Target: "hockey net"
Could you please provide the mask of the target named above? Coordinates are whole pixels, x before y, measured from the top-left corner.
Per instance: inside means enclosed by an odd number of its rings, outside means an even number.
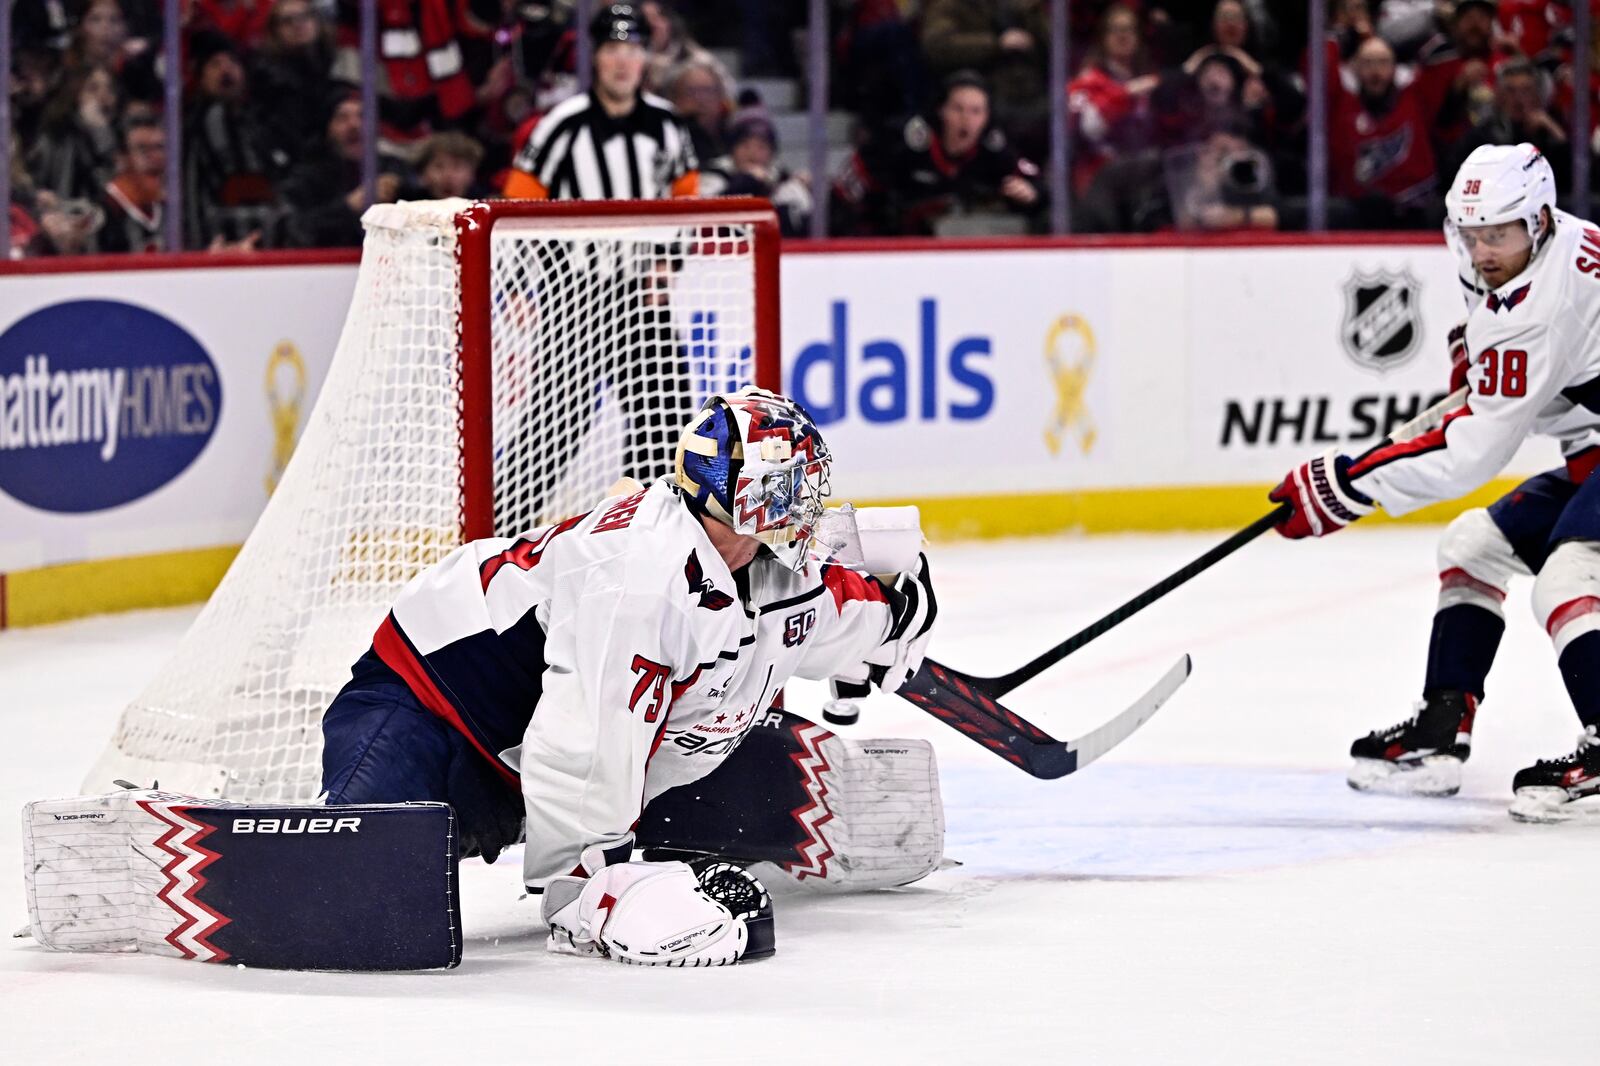
[[[85,788],[102,792],[117,778],[197,795],[246,801],[305,802],[320,793],[321,716],[404,584],[468,538],[514,534],[590,507],[623,474],[646,481],[670,470],[678,429],[707,394],[754,382],[777,388],[777,226],[765,201],[731,200],[544,204],[452,201],[379,206],[369,210],[355,295],[327,378],[283,479],[220,586],[155,680],[128,706]]]

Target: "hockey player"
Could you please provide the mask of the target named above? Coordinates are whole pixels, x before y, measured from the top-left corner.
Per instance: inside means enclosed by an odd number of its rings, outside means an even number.
[[[764,739],[745,744],[789,677],[867,679],[892,693],[919,667],[936,610],[925,559],[890,583],[814,557],[812,539],[829,489],[831,456],[810,416],[784,396],[751,388],[711,398],[680,433],[674,474],[551,526],[465,544],[407,585],[325,716],[324,786],[329,804],[446,800],[456,809],[463,853],[493,858],[525,831],[524,880],[531,892],[542,892],[555,946],[583,948],[578,912],[605,920],[603,900],[614,896],[635,922],[694,908],[694,878],[629,859],[636,844],[711,851],[696,840],[780,833],[758,815],[768,797],[740,789],[780,794],[804,768],[801,753]],[[689,965],[721,960],[726,943],[690,953]],[[672,804],[673,817],[641,820],[642,811]],[[726,761],[728,769],[693,789],[667,790],[704,779]],[[761,855],[760,840],[748,839],[739,857]]]
[[[1379,507],[1400,515],[1432,502],[1456,498],[1485,483],[1503,468],[1531,432],[1558,439],[1566,466],[1532,477],[1487,509],[1469,510],[1450,524],[1438,550],[1441,584],[1421,701],[1416,717],[1354,742],[1349,783],[1356,789],[1450,796],[1458,791],[1474,718],[1504,627],[1502,605],[1512,576],[1536,573],[1532,606],[1553,641],[1561,673],[1584,730],[1572,755],[1540,762],[1515,774],[1512,816],[1525,821],[1566,821],[1590,806],[1573,802],[1600,795],[1600,477],[1593,476],[1600,454],[1600,227],[1555,209],[1555,182],[1550,166],[1533,145],[1479,147],[1465,160],[1447,194],[1446,238],[1457,253],[1470,307],[1464,329],[1452,332],[1453,386],[1469,385],[1468,397],[1430,434],[1381,449],[1357,462],[1331,450],[1292,470],[1269,496],[1292,509],[1277,530],[1290,539],[1332,533]]]

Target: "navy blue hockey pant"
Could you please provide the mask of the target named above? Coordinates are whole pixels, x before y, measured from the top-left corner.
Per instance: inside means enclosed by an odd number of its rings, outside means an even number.
[[[329,804],[435,801],[450,803],[455,810],[462,857],[481,855],[491,863],[502,850],[521,839],[524,804],[519,790],[462,733],[424,707],[399,676],[370,650],[353,667],[353,676],[324,713],[323,787]],[[816,804],[795,756],[804,749],[799,730],[813,727],[797,716],[775,709],[762,714],[740,744],[711,774],[691,785],[667,791],[651,803],[635,828],[638,847],[720,855],[744,861],[803,861],[814,832],[800,816]]]
[[[1487,508],[1490,516],[1518,557],[1532,573],[1539,574],[1556,547],[1568,540],[1600,541],[1600,472],[1581,471],[1589,475],[1577,481],[1567,469],[1556,469],[1529,478]],[[1471,605],[1457,604],[1435,613],[1424,691],[1461,690],[1482,698],[1486,680],[1505,626],[1501,617]],[[1600,681],[1591,681],[1563,656],[1563,674],[1581,718],[1600,713]],[[1587,640],[1583,647],[1567,649],[1575,661],[1586,656]]]
[[[324,715],[323,787],[329,804],[386,803],[433,801],[450,803],[455,810],[462,858],[481,854],[489,863],[521,836],[523,802],[520,791],[475,750],[466,736],[426,709],[399,676],[370,650],[354,666],[352,679],[336,697]]]
[[[1489,513],[1518,556],[1534,573],[1538,573],[1555,547],[1563,541],[1576,539],[1600,541],[1600,472],[1593,473],[1579,484],[1574,482],[1564,468],[1539,474],[1525,481],[1490,506]]]

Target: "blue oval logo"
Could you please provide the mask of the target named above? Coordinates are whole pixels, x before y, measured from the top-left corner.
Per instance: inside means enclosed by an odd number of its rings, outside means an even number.
[[[25,504],[52,512],[81,513],[106,509],[137,500],[173,480],[193,463],[214,433],[222,408],[221,382],[215,364],[197,340],[176,323],[151,310],[116,301],[78,300],[47,306],[20,319],[0,336],[0,489]]]

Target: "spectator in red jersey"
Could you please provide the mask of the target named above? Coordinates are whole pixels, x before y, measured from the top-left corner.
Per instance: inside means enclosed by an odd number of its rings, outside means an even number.
[[[1082,192],[1102,166],[1116,156],[1145,146],[1144,111],[1149,95],[1160,83],[1141,40],[1137,15],[1125,4],[1113,3],[1102,16],[1095,44],[1078,75],[1067,85],[1068,104],[1078,145],[1073,157],[1073,184],[1075,191]]]
[[[1571,24],[1571,0],[1560,2],[1556,0],[1498,0],[1498,25],[1507,49],[1531,58],[1546,50],[1550,46],[1557,31]]]
[[[1358,47],[1375,33],[1368,0],[1334,0],[1329,6],[1328,30],[1324,39],[1325,71],[1330,101],[1338,93],[1341,82],[1341,65],[1352,59]],[[1303,56],[1301,66],[1302,77],[1309,77],[1309,56]]]
[[[1426,228],[1437,224],[1435,158],[1415,87],[1400,88],[1396,82],[1396,63],[1392,48],[1376,35],[1360,45],[1353,63],[1358,88],[1356,93],[1342,92],[1336,102],[1330,123],[1330,193],[1345,200],[1349,214],[1342,224],[1359,228]]]
[[[1484,145],[1531,143],[1545,155],[1554,171],[1559,193],[1567,193],[1571,170],[1571,155],[1567,128],[1550,114],[1549,107],[1550,92],[1547,76],[1528,60],[1520,57],[1506,61],[1497,71],[1496,108],[1488,118],[1472,128],[1455,150],[1448,172],[1453,173],[1475,148]]]
[[[1449,32],[1436,37],[1423,47],[1418,57],[1419,69],[1416,81],[1420,106],[1436,148],[1448,149],[1462,138],[1471,125],[1486,118],[1493,106],[1493,70],[1500,58],[1495,52],[1496,4],[1491,0],[1459,0],[1449,23]]]
[[[266,36],[273,6],[271,0],[192,0],[194,23],[216,29],[244,48],[253,48]]]
[[[1572,34],[1568,35],[1542,59],[1553,58],[1560,60],[1553,74],[1554,84],[1550,105],[1560,117],[1564,128],[1569,128],[1574,104],[1572,53]],[[1600,16],[1591,21],[1591,39],[1589,43],[1589,127],[1586,140],[1592,153],[1600,154]],[[1595,180],[1594,185],[1600,185],[1600,167],[1591,167],[1591,175]]]

